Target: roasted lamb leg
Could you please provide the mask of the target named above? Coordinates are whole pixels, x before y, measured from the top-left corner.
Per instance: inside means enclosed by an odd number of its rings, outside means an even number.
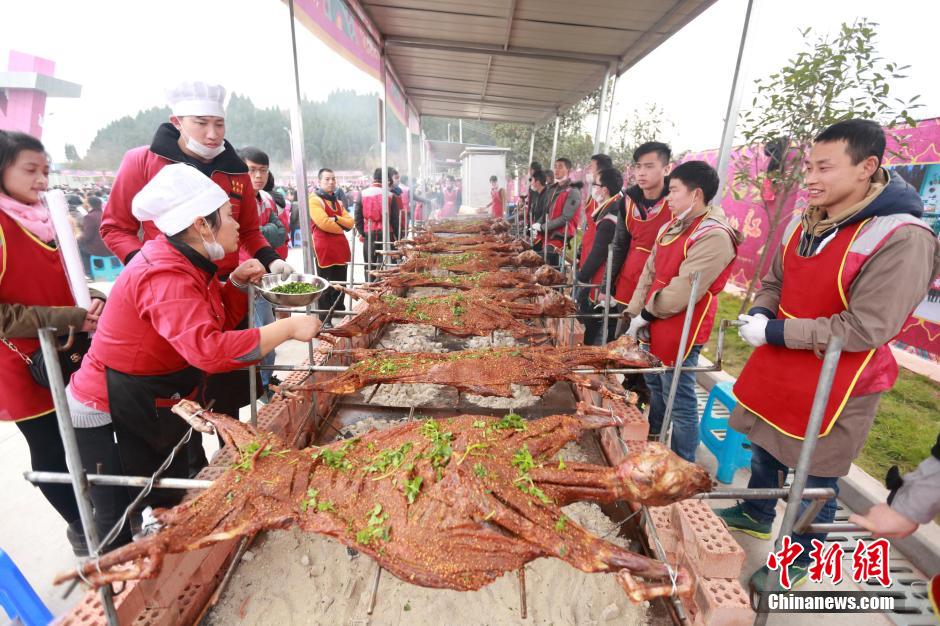
[[[565,284],[565,278],[560,272],[548,265],[542,265],[533,272],[524,270],[504,270],[484,272],[473,274],[459,274],[445,275],[429,271],[415,272],[383,272],[381,280],[364,286],[371,290],[386,291],[384,290],[418,287],[435,287],[459,289],[463,290],[477,288],[516,288],[534,285],[552,286]]]
[[[710,489],[708,473],[655,443],[632,453],[617,469],[570,462],[566,470],[555,456],[565,444],[578,438],[584,429],[618,425],[618,417],[607,415],[556,415],[528,422],[513,413],[501,419],[484,416],[463,416],[442,420],[413,421],[326,446],[293,450],[274,434],[262,433],[219,413],[201,414],[239,454],[239,460],[197,497],[173,508],[154,512],[164,526],[160,531],[82,565],[81,577],[95,585],[156,576],[165,554],[188,551],[261,530],[299,525],[304,531],[325,534],[368,555],[397,577],[421,586],[466,590],[476,590],[538,557],[556,557],[585,572],[614,572],[634,602],[670,593],[668,566],[591,535],[561,512],[561,505],[581,498],[601,502],[627,498],[646,504],[666,504]],[[188,416],[201,410],[197,404],[184,400],[173,410]],[[679,571],[677,585],[681,592],[691,588],[687,573]],[[76,579],[78,571],[58,576],[57,583]],[[638,584],[633,576],[642,576],[649,584]]]

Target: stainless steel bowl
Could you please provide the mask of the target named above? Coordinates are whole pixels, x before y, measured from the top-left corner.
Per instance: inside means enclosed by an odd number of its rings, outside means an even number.
[[[306,306],[315,302],[324,294],[329,285],[328,281],[312,274],[291,273],[286,278],[279,274],[267,274],[262,277],[258,290],[265,299],[274,305],[293,307]],[[285,294],[272,292],[271,289],[283,284],[292,282],[301,282],[310,284],[317,288],[315,292],[304,294]]]

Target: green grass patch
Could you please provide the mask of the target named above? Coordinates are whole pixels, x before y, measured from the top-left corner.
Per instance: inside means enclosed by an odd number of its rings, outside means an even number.
[[[901,368],[899,377],[894,387],[882,396],[877,414],[865,445],[855,463],[880,482],[891,465],[898,465],[902,473],[910,471],[928,456],[940,430],[940,386],[929,378]],[[739,374],[752,350],[739,336],[736,329],[729,329],[725,337],[723,360],[723,370],[734,376]],[[719,308],[716,320],[737,318],[741,299],[723,292],[719,298]],[[711,360],[715,360],[718,330],[718,321],[702,354]]]

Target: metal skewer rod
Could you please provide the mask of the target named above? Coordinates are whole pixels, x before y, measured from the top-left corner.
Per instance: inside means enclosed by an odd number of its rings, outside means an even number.
[[[378,588],[383,567],[377,564],[377,568],[375,574],[371,591],[369,603],[367,610],[367,615],[372,615],[376,604]]]
[[[257,417],[258,411],[257,406],[258,396],[257,379],[258,371],[257,367],[254,363],[248,367],[250,399],[250,423],[252,427],[257,427]],[[248,283],[248,311],[247,316],[249,329],[255,328],[256,289],[254,284]]]
[[[612,243],[608,245],[605,273],[605,289],[604,293],[605,297],[603,315],[603,333],[601,341],[605,345],[608,341],[608,332],[610,319],[610,311],[612,272],[613,248]]]
[[[524,564],[518,571],[518,587],[520,606],[520,613],[521,619],[527,619],[527,603],[526,592],[525,569]]]

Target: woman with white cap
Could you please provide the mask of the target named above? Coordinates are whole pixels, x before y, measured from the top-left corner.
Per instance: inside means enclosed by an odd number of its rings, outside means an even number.
[[[137,216],[132,209],[132,201],[139,191],[163,168],[174,163],[187,163],[212,179],[226,194],[231,205],[232,217],[239,224],[237,244],[216,262],[219,277],[226,278],[239,264],[239,248],[250,258],[256,259],[272,273],[288,274],[294,271],[269,244],[259,229],[259,214],[248,168],[225,137],[225,118],[224,103],[226,92],[224,86],[198,81],[185,81],[166,91],[167,100],[172,112],[168,122],[159,126],[150,145],[133,148],[125,154],[115,180],[101,222],[102,239],[112,252],[126,264],[140,251],[146,241],[156,238],[162,231],[150,218]],[[238,409],[249,402],[248,372],[240,371],[211,377],[208,384],[212,397],[216,399],[215,410],[237,415]],[[239,326],[247,327],[247,319]]]
[[[266,271],[257,259],[249,259],[231,271],[226,282],[219,282],[217,263],[238,249],[239,230],[228,195],[217,184],[187,164],[172,164],[162,169],[133,199],[133,213],[138,220],[151,221],[163,234],[147,242],[119,276],[81,369],[73,375],[67,393],[75,423],[112,422],[125,474],[151,476],[189,427],[168,410],[178,399],[200,397],[205,375],[243,368],[258,361],[263,354],[289,339],[309,341],[321,325],[315,316],[292,316],[260,328],[234,330],[247,311],[246,284],[258,280]],[[164,475],[184,478],[189,475],[186,455],[178,455]],[[172,504],[175,495],[155,490],[147,504]]]

